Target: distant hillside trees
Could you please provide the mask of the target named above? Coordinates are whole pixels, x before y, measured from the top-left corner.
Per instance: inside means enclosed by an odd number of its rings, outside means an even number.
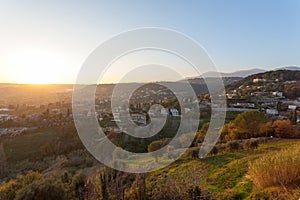
[[[285,84],[284,87],[283,93],[285,97],[289,98],[290,99],[294,99],[298,97],[300,97],[300,81],[297,81],[297,82],[289,84]]]
[[[283,95],[289,98],[293,99],[297,97],[300,97],[300,71],[286,70],[278,70],[274,71],[270,71],[249,76],[239,81],[233,83],[227,86],[226,87],[227,91],[234,90],[238,88],[243,85],[246,86],[254,86],[262,84],[260,83],[254,83],[253,80],[257,78],[265,80],[263,83],[264,89],[265,87],[265,92],[278,91],[283,91]],[[246,93],[250,91],[242,91]],[[298,81],[296,82],[290,82],[292,81]]]
[[[299,130],[296,127],[290,120],[277,120],[273,122],[268,122],[264,114],[257,111],[248,111],[250,112],[245,112],[238,115],[235,120],[232,121],[224,126],[221,133],[221,139],[230,140],[235,140],[252,138],[259,137],[268,137],[272,136],[282,138],[299,138],[300,136]]]
[[[222,137],[227,140],[248,139],[246,138],[256,137],[258,136],[260,128],[266,121],[265,115],[263,113],[256,111],[250,111],[239,114],[231,123],[227,124],[226,124],[222,131]]]

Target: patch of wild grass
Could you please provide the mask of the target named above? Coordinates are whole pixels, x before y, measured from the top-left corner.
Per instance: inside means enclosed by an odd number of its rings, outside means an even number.
[[[300,177],[300,147],[294,147],[268,154],[250,163],[249,168],[249,176],[257,188],[261,188],[260,189],[273,186],[289,186],[295,184],[299,181]]]

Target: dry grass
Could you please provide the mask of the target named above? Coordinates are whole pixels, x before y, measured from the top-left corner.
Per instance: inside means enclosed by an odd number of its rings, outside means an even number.
[[[300,176],[300,147],[294,147],[268,154],[256,160],[249,165],[249,176],[257,188],[261,188],[260,189],[273,186],[288,186],[296,184],[299,180]]]

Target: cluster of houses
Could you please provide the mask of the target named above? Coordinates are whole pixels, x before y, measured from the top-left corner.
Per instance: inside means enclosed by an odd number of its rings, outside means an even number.
[[[268,91],[265,87],[267,80],[262,78],[254,78],[252,82],[256,85],[242,85],[238,88],[227,92],[227,99],[228,111],[234,111],[241,112],[251,110],[256,110],[264,112],[268,115],[275,119],[288,119],[292,112],[296,110],[296,114],[300,109],[300,99],[294,99],[290,100],[285,97],[282,91]],[[293,83],[296,81],[286,81],[283,83],[288,84]],[[300,117],[297,114],[297,120],[299,123]],[[277,79],[273,81],[275,82],[280,81]]]

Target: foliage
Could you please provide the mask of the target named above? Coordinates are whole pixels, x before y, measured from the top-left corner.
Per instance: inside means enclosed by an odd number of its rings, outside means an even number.
[[[43,179],[42,175],[40,173],[36,172],[29,172],[28,174],[24,175],[20,175],[14,180],[10,180],[10,181],[6,183],[2,183],[2,184],[0,187],[0,199],[8,199],[6,200],[14,199],[19,192],[20,192],[29,185],[36,181],[42,181]]]
[[[263,137],[268,137],[273,136],[281,138],[299,138],[300,134],[299,132],[291,122],[290,120],[277,120],[273,122],[267,122],[265,115],[257,111],[249,111],[238,115],[235,120],[225,125],[222,130],[221,135],[221,139],[230,140],[246,139],[250,138]]]
[[[103,200],[107,200],[108,198],[107,183],[105,169],[102,169],[99,174],[99,180],[100,186],[101,196]]]
[[[256,186],[258,188],[264,188],[272,186],[288,186],[291,184],[295,184],[299,181],[300,173],[300,150],[299,146],[294,148],[290,148],[276,153],[269,154],[258,159],[251,163],[249,167],[249,176]]]
[[[245,141],[243,146],[245,150],[246,148],[246,150],[257,149],[258,147],[258,140],[254,139],[250,139]]]
[[[83,200],[85,198],[87,191],[86,183],[87,179],[86,175],[85,175],[81,173],[80,173],[78,174],[77,174],[73,177],[72,182],[72,186],[74,193],[75,191],[75,195],[79,200]]]
[[[31,184],[27,185],[23,190],[18,193],[15,199],[16,200],[64,200],[65,198],[65,192],[63,188],[59,185],[54,183],[50,183],[49,181],[42,180],[44,181],[36,181]]]
[[[208,122],[204,124],[203,124],[201,128],[196,134],[195,139],[195,143],[201,143],[203,142],[207,131],[209,127],[209,122]]]
[[[230,141],[226,143],[226,150],[231,152],[237,150],[241,148],[241,145],[236,141]]]
[[[286,200],[291,200],[298,199],[300,195],[300,190],[288,189],[285,187],[271,187],[261,190],[254,191],[245,199],[250,200],[255,200],[259,199],[260,200],[267,199]]]
[[[199,147],[194,147],[187,149],[184,153],[181,158],[185,158],[185,159],[187,158],[194,159],[199,157]]]
[[[284,138],[293,138],[297,137],[297,132],[295,128],[292,125],[290,120],[277,120],[273,122],[272,126],[274,131],[274,135],[277,137]]]
[[[238,138],[236,139],[244,139],[249,138],[253,136],[256,136],[258,132],[260,127],[265,121],[265,117],[263,113],[256,111],[247,111],[249,112],[245,112],[238,115],[232,122],[234,126],[237,130],[239,135],[237,136]]]
[[[266,119],[263,113],[256,111],[249,111],[240,114],[231,122],[227,124],[226,124],[222,130],[222,137],[228,140],[245,139],[259,136],[259,131],[261,127],[265,123]]]

